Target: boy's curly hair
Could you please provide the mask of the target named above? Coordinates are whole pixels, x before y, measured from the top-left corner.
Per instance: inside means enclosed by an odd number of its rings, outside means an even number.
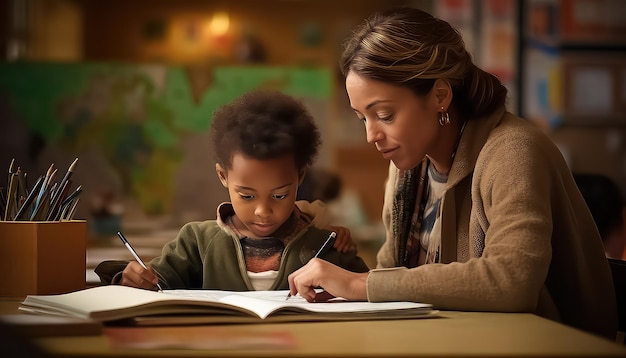
[[[277,91],[263,90],[256,90],[247,93],[230,103],[219,108],[213,116],[211,137],[217,162],[227,169],[231,168],[233,155],[237,152],[242,152],[245,156],[260,160],[273,159],[286,154],[293,154],[298,171],[312,164],[316,158],[321,141],[319,132],[312,117],[304,105],[292,97]]]

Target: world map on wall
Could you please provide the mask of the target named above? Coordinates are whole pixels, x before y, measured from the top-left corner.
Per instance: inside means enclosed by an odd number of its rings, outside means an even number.
[[[174,193],[172,178],[182,159],[181,142],[187,134],[207,132],[210,127],[212,113],[220,106],[229,102],[247,91],[258,88],[278,90],[297,97],[310,97],[325,100],[330,99],[332,84],[332,72],[326,69],[303,68],[247,67],[220,68],[97,63],[57,64],[51,63],[0,63],[0,90],[28,129],[61,148],[71,152],[78,152],[96,144],[110,167],[119,177],[127,194],[133,197],[146,213],[160,214],[169,210]]]

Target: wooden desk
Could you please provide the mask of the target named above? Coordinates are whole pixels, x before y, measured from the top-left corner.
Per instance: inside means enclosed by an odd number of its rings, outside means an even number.
[[[336,357],[398,357],[421,356],[425,357],[458,356],[483,356],[516,357],[527,356],[626,357],[626,347],[531,314],[460,312],[445,311],[441,313],[441,317],[428,319],[344,322],[263,324],[218,326],[221,332],[238,332],[243,328],[253,332],[289,332],[295,339],[296,347],[292,349],[230,350],[115,350],[110,347],[106,336],[62,337],[35,338],[34,343],[51,356],[94,357],[117,357],[121,356],[144,357],[242,356],[289,357],[329,356]],[[19,304],[18,300],[8,301],[0,301],[0,313],[15,313]],[[167,327],[174,334],[184,327]]]

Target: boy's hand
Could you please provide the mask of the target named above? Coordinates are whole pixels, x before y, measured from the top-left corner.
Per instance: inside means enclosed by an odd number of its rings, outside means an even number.
[[[338,251],[344,253],[351,251],[356,251],[356,246],[351,238],[350,230],[344,227],[336,226],[331,226],[329,230],[336,232],[337,236],[334,243],[333,247]]]
[[[122,278],[120,282],[121,285],[151,290],[156,291],[157,287],[158,279],[150,266],[146,271],[137,261],[131,261],[125,268],[122,274]]]

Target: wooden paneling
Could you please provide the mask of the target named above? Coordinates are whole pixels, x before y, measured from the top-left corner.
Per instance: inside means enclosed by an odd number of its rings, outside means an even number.
[[[339,147],[336,149],[335,156],[336,169],[343,182],[343,186],[352,188],[358,192],[369,221],[374,222],[381,220],[384,190],[384,184],[387,176],[389,161],[384,159],[376,149],[371,145],[362,145],[364,146],[344,147]]]

